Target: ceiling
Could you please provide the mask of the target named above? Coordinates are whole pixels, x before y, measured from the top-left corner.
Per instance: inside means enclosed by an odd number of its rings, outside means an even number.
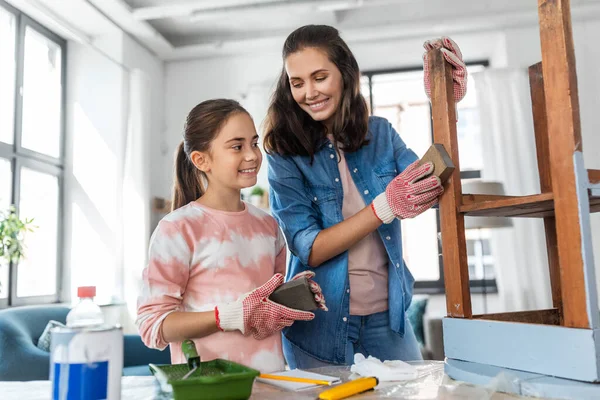
[[[327,24],[337,27],[348,42],[408,37],[439,35],[446,32],[451,33],[500,29],[537,22],[537,0],[293,0],[19,0],[49,9],[90,35],[95,35],[89,28],[97,25],[82,17],[92,9],[130,34],[162,59],[170,60],[252,52],[258,49],[280,49],[283,40],[293,29],[306,24]],[[600,0],[571,0],[573,16],[600,16]]]

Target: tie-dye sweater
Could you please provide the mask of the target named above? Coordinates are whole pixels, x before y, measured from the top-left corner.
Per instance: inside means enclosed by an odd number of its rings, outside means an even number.
[[[150,240],[149,261],[143,273],[143,290],[138,300],[137,323],[143,341],[148,347],[162,349],[169,345],[162,336],[161,326],[166,316],[175,311],[212,311],[217,304],[234,301],[244,294],[262,285],[277,272],[285,274],[286,250],[285,241],[274,218],[246,202],[245,210],[240,212],[226,212],[208,208],[194,201],[172,212],[160,221]],[[236,332],[219,332],[194,341],[202,361],[218,358],[228,359],[267,372],[284,370],[284,361],[281,348],[281,334],[275,334],[261,341]],[[172,363],[186,363],[181,350],[181,343],[170,343]]]

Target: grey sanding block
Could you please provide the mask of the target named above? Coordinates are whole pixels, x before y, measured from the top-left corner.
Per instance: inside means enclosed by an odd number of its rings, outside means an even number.
[[[310,285],[307,278],[303,278],[294,280],[285,283],[276,289],[270,296],[270,300],[290,308],[305,311],[311,311],[318,308],[317,302],[315,301],[313,292],[310,289]]]
[[[449,155],[446,151],[442,144],[434,143],[420,160],[419,165],[422,165],[427,162],[432,162],[434,167],[433,174],[439,178],[442,183],[448,180],[455,168],[455,167]]]

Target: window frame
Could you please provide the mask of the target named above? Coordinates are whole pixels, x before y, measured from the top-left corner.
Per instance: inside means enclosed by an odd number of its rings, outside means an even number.
[[[16,23],[15,52],[16,67],[14,92],[14,111],[13,144],[0,142],[0,157],[9,161],[11,165],[12,181],[10,204],[18,205],[20,200],[21,182],[21,168],[25,167],[57,177],[59,186],[58,195],[57,225],[58,229],[57,235],[56,284],[55,294],[50,295],[23,297],[17,297],[17,284],[18,264],[9,263],[9,270],[8,295],[6,299],[0,299],[0,309],[15,306],[55,303],[59,302],[61,294],[64,256],[63,252],[64,234],[64,182],[66,139],[66,79],[67,41],[3,0],[0,0],[0,9],[14,15]],[[60,144],[59,158],[57,158],[28,149],[22,147],[22,129],[23,99],[22,92],[24,71],[25,34],[28,27],[57,45],[61,51],[61,100],[59,138]]]
[[[441,243],[438,239],[439,279],[427,281],[423,280],[416,280],[414,284],[414,294],[445,294],[444,275],[444,270]],[[366,77],[369,90],[369,109],[372,116],[373,111],[373,76],[398,73],[407,73],[423,71],[422,66],[408,66],[408,67],[377,69],[361,71],[361,77]],[[481,293],[485,294],[498,293],[496,278],[492,279],[470,279],[469,283],[471,293]],[[460,172],[461,180],[481,178],[481,170],[466,170]],[[490,65],[489,60],[484,59],[465,62],[466,66],[482,66],[487,69]],[[436,210],[436,215],[437,235],[441,234],[441,228],[439,210]],[[431,140],[433,144],[433,126],[430,126]],[[429,109],[431,116],[431,103]]]

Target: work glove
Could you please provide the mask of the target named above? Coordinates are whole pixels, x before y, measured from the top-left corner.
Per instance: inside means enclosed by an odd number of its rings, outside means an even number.
[[[286,327],[290,326],[297,320],[307,321],[314,319],[314,313],[292,309],[271,301],[269,297],[275,289],[284,282],[284,276],[278,273],[261,286],[239,297],[235,302],[215,306],[215,317],[218,328],[223,331],[233,331],[238,330],[246,336],[251,335],[258,340],[266,338]]]
[[[452,65],[452,72],[454,99],[456,103],[463,99],[467,91],[467,71],[466,66],[462,58],[462,54],[458,46],[453,40],[448,37],[442,37],[441,39],[429,40],[423,43],[426,51],[423,55],[424,69],[424,81],[425,91],[428,97],[431,98],[430,77],[430,73],[428,59],[428,52],[433,49],[440,49],[446,61]]]
[[[396,218],[403,219],[412,218],[422,213],[430,208],[437,203],[439,196],[443,193],[443,189],[440,179],[435,175],[424,179],[420,179],[432,173],[434,166],[430,161],[419,166],[419,159],[406,168],[403,172],[396,176],[387,186],[385,192],[378,195],[371,204],[371,206],[376,216],[385,224],[391,223]]]
[[[325,300],[324,296],[323,296],[321,287],[316,282],[311,279],[315,276],[315,272],[311,271],[304,271],[296,275],[290,280],[302,279],[300,278],[307,277],[310,287],[310,288],[314,295],[315,300],[317,303],[319,309],[326,311],[328,311]]]

